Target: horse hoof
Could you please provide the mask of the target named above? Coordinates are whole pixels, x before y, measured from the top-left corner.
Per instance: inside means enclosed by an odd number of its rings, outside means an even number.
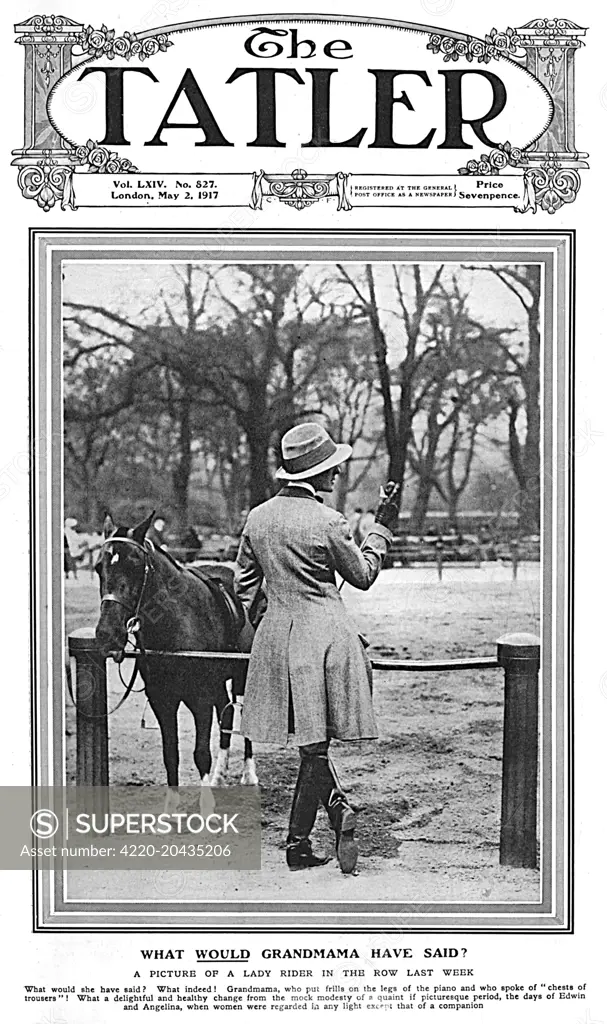
[[[240,782],[241,785],[252,786],[257,787],[259,784],[259,780],[255,772],[248,771],[244,771],[241,777]]]
[[[209,782],[203,782],[199,799],[199,807],[201,815],[204,816],[214,812],[216,804],[215,803],[215,799]]]
[[[164,809],[164,814],[171,814],[176,811],[180,804],[180,797],[178,791],[169,790],[165,798]]]

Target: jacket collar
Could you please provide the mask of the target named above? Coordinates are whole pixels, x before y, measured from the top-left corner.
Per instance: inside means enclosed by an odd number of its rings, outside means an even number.
[[[305,499],[315,501],[319,503],[323,503],[323,499],[318,494],[314,494],[307,488],[296,486],[285,486],[278,492],[278,496],[283,497]]]

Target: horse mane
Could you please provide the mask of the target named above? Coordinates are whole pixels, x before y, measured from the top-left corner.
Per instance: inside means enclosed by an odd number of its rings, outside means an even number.
[[[185,567],[180,563],[166,550],[157,546],[154,542],[147,538],[147,539],[152,545],[154,551],[162,556],[180,572],[185,571]]]

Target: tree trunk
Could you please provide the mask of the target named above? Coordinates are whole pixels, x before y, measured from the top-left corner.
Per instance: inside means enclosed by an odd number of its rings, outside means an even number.
[[[448,506],[448,526],[459,532],[458,515],[458,507],[460,494],[453,493],[449,495]]]
[[[192,467],[191,395],[184,395],[181,401],[178,446],[178,461],[172,475],[177,530],[180,534],[184,534],[189,524],[189,485]]]
[[[426,453],[420,456],[418,472],[419,476],[419,483],[411,519],[411,532],[421,534],[423,529],[430,499],[434,485],[434,475],[436,455],[441,432],[438,422],[439,403],[435,400],[428,416],[427,433],[428,440]]]
[[[409,529],[412,534],[422,534],[433,487],[432,479],[428,475],[424,475],[420,478],[410,522]]]
[[[255,507],[268,499],[274,491],[269,472],[268,461],[271,436],[269,417],[266,405],[266,396],[265,389],[257,388],[250,392],[249,405],[251,412],[244,426],[250,456],[249,477],[250,481],[249,496],[249,503],[251,508]]]

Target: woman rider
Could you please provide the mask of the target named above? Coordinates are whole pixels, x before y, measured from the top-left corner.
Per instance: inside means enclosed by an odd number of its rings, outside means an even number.
[[[358,850],[354,838],[355,814],[339,786],[327,754],[331,738],[353,741],[378,737],[372,703],[371,666],[360,637],[345,608],[334,578],[336,573],[354,587],[366,591],[376,579],[392,538],[391,527],[399,516],[395,495],[381,503],[362,550],[356,545],[347,521],[340,513],[323,504],[319,492],[331,493],[340,465],[352,455],[351,445],[335,443],[321,424],[304,423],[289,430],[282,439],[283,464],[275,476],[285,484],[277,495],[251,511],[245,524],[237,560],[236,589],[247,610],[251,608],[265,580],[268,608],[255,634],[248,671],[241,732],[253,741],[286,744],[289,732],[294,732],[300,752],[300,766],[290,816],[286,856],[290,870],[318,866],[330,859],[313,854],[310,838],[319,803],[323,803],[335,834],[338,863],[345,874],[356,868]]]

